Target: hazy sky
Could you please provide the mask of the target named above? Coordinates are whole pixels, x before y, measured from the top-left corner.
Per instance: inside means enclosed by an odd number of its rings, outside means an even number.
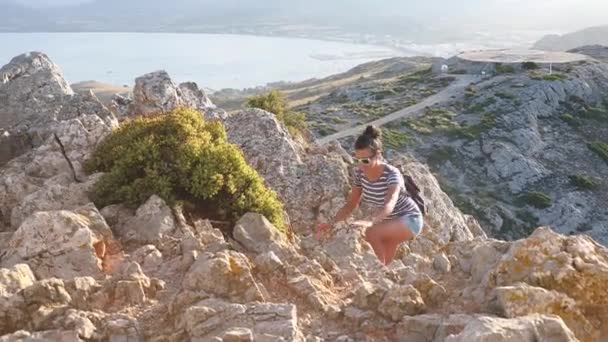
[[[358,9],[370,14],[402,15],[406,17],[421,18],[431,24],[434,19],[438,23],[445,23],[472,26],[480,26],[495,27],[503,29],[525,29],[530,28],[569,31],[591,26],[608,25],[608,0],[423,0],[313,0],[305,1],[283,0],[278,3],[308,11],[315,11],[314,6],[333,8],[334,6],[345,7],[350,11]],[[93,0],[13,0],[19,3],[35,7],[43,7],[69,5],[95,1]],[[170,2],[163,0],[147,0],[146,5],[152,7],[158,4],[159,8],[166,8],[169,12],[172,3],[183,2],[192,0],[174,0]],[[262,6],[266,3],[277,3],[277,1],[253,0],[242,0],[243,6]],[[214,6],[221,6],[222,0],[213,0]],[[212,0],[199,0],[194,3],[208,3]]]

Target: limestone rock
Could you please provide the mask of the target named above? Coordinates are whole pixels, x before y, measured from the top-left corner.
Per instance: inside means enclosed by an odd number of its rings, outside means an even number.
[[[133,241],[141,243],[156,243],[164,236],[172,232],[176,229],[176,223],[172,211],[160,197],[153,195],[142,205],[137,210],[134,217],[128,220],[118,228],[117,226],[118,234],[126,241]]]
[[[447,342],[482,342],[486,341],[507,342],[531,342],[536,341],[559,342],[570,342],[579,341],[558,316],[550,316],[533,315],[514,319],[507,319],[487,317],[482,317],[474,320],[467,324],[461,334],[448,336],[445,340]]]
[[[224,333],[222,341],[225,342],[254,342],[253,334],[251,329],[245,328],[232,328]]]
[[[165,113],[170,111],[177,107],[184,106],[195,108],[203,113],[210,112],[216,108],[203,90],[198,88],[196,84],[192,82],[183,83],[178,86],[174,84],[169,75],[166,71],[160,70],[136,78],[133,93],[133,101],[130,103],[127,111],[129,116],[146,115],[157,113]],[[223,115],[218,110],[212,116],[219,117]]]
[[[262,253],[273,249],[278,252],[282,249],[287,248],[286,240],[283,234],[277,229],[262,215],[254,213],[247,213],[237,222],[234,228],[234,238],[250,251],[257,253]]]
[[[598,340],[599,336],[593,333],[595,329],[580,311],[574,300],[556,291],[548,291],[542,288],[533,287],[525,284],[517,284],[514,286],[500,287],[496,288],[497,303],[499,308],[507,318],[512,318],[534,314],[557,315],[561,317],[566,325],[569,327],[580,340],[587,341]]]
[[[0,342],[33,342],[46,341],[69,342],[80,342],[85,340],[80,339],[77,331],[66,331],[56,330],[36,332],[32,333],[25,331],[21,330],[9,335],[1,336],[0,338]]]
[[[405,315],[416,315],[424,312],[426,308],[423,300],[419,292],[415,288],[410,285],[404,286],[397,286],[389,290],[386,294],[377,310],[385,316],[395,321],[400,321]]]
[[[18,264],[10,268],[0,268],[0,297],[12,295],[20,290],[32,285],[36,280],[30,268],[27,264]]]
[[[257,171],[263,178],[268,186],[274,190],[285,205],[286,210],[295,229],[304,232],[310,232],[310,224],[318,219],[319,211],[328,217],[340,209],[344,202],[344,197],[348,188],[348,180],[345,165],[339,155],[313,152],[306,153],[301,145],[293,140],[285,127],[279,123],[273,114],[257,109],[249,109],[230,115],[224,122],[229,141],[240,147],[243,151],[246,159]]]
[[[12,235],[6,257],[2,259],[2,265],[27,262],[38,278],[42,279],[50,277],[69,279],[79,276],[90,276],[97,277],[101,276],[101,267],[105,242],[112,238],[112,232],[95,207],[91,204],[72,211],[61,210],[57,211],[37,212],[26,219],[16,232]]]
[[[280,258],[274,253],[274,252],[270,251],[257,256],[254,262],[257,268],[263,272],[268,273],[266,274],[271,274],[275,272],[284,272],[284,265]]]
[[[10,226],[13,230],[17,228],[25,217],[37,210],[47,210],[70,209],[90,202],[86,192],[99,175],[85,176],[82,170],[82,165],[87,156],[92,150],[105,136],[111,132],[113,126],[106,124],[98,115],[84,115],[76,119],[59,122],[53,129],[55,133],[40,146],[28,153],[13,160],[0,169],[0,199],[0,218],[5,226]]]
[[[192,338],[208,338],[214,336],[223,336],[238,326],[239,336],[249,337],[249,331],[253,334],[254,340],[265,340],[273,337],[287,341],[305,341],[298,327],[296,309],[294,305],[286,304],[266,304],[260,303],[245,305],[224,302],[217,299],[206,299],[187,309],[184,314],[184,323],[188,335]]]
[[[451,265],[449,260],[445,253],[439,253],[435,258],[433,262],[433,267],[438,271],[444,273],[449,273],[451,269]]]
[[[0,166],[34,148],[44,144],[46,140],[56,134],[62,120],[71,120],[89,116],[98,116],[107,125],[113,125],[117,123],[113,115],[92,93],[84,94],[75,94],[65,80],[58,66],[53,63],[46,54],[38,52],[30,52],[16,57],[7,65],[0,69],[0,130],[4,129],[5,133],[2,139],[3,147],[0,151]]]
[[[183,287],[192,291],[201,290],[221,296],[251,300],[262,299],[262,296],[251,273],[251,266],[247,258],[242,254],[230,251],[223,251],[214,255],[206,253],[200,256],[192,266],[184,278]]]
[[[33,52],[20,55],[14,58],[6,65],[0,69],[0,100],[2,111],[0,117],[0,128],[7,128],[28,120],[32,120],[39,116],[47,116],[51,117],[61,109],[61,101],[64,96],[74,94],[71,88],[62,76],[62,72],[56,64],[52,62],[45,53]]]
[[[397,326],[398,341],[406,342],[409,341],[419,341],[444,342],[447,336],[460,333],[468,323],[475,319],[475,316],[460,314],[449,315],[445,316],[436,314],[422,314],[424,315],[408,316],[404,317],[402,321]]]

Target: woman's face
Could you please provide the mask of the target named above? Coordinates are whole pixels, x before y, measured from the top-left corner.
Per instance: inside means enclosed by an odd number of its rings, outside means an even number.
[[[361,149],[355,150],[355,155],[354,159],[358,166],[362,170],[367,170],[377,165],[377,155],[374,151],[369,148],[364,148],[366,149]]]

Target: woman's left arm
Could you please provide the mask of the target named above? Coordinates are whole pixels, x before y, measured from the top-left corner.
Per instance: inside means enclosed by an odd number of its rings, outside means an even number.
[[[379,223],[381,222],[392,213],[399,197],[400,184],[389,185],[385,198],[385,202],[384,206],[373,215],[372,220],[373,224]]]

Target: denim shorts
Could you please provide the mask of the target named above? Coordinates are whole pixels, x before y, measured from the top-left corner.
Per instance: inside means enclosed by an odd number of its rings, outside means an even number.
[[[418,236],[421,232],[423,227],[423,218],[421,215],[415,214],[413,215],[408,215],[402,216],[398,219],[407,226],[412,232],[414,236]]]

